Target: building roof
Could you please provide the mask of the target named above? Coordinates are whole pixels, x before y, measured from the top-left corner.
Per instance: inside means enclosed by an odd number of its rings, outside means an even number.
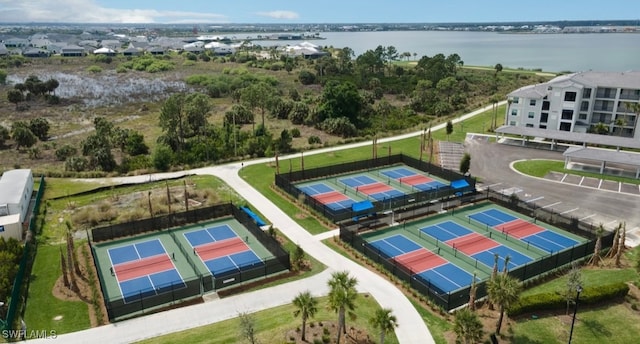
[[[569,147],[563,154],[564,157],[600,161],[622,164],[631,165],[640,168],[640,154],[638,153],[609,150],[583,147]]]
[[[581,88],[585,85],[592,87],[602,87],[632,89],[640,89],[640,71],[612,72],[600,72],[589,71],[569,74],[559,76],[545,83],[525,86],[509,93],[509,96],[514,96],[537,99],[542,98],[550,92],[554,86],[561,87],[574,87]]]
[[[2,177],[0,177],[0,204],[18,204],[21,202],[23,193],[31,176],[31,169],[18,169],[16,170],[10,170],[3,173]]]
[[[510,126],[506,125],[500,127],[495,130],[496,133],[546,138],[560,141],[581,143],[605,146],[621,147],[624,148],[640,149],[640,141],[632,138],[586,133],[571,132],[565,131],[546,129],[533,128],[516,126]]]

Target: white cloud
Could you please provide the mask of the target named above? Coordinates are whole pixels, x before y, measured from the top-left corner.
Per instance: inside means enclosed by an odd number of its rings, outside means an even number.
[[[179,11],[167,11],[148,9],[121,9],[102,7],[93,0],[32,0],[26,1],[0,0],[0,18],[8,22],[32,22],[95,23],[182,23],[205,22],[227,22],[228,18],[222,14]]]
[[[277,11],[259,12],[258,11],[257,15],[271,18],[276,19],[285,19],[290,20],[299,18],[299,17],[298,13],[292,11],[276,10]]]

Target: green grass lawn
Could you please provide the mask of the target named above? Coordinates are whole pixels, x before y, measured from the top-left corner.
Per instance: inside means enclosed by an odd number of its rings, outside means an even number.
[[[638,312],[632,310],[624,304],[616,304],[599,307],[585,307],[579,308],[572,338],[572,343],[577,344],[620,344],[637,343],[640,330],[640,316]],[[567,343],[570,330],[571,315],[565,317],[563,312],[559,312],[563,315],[544,315],[537,319],[527,319],[519,320],[514,328],[511,343],[518,344],[524,343],[533,344],[544,344]]]
[[[55,283],[61,275],[60,256],[60,251],[64,247],[60,245],[39,245],[32,272],[27,307],[25,313],[25,321],[29,328],[41,330],[54,330],[59,334],[77,331],[81,329],[90,328],[88,305],[82,302],[64,301],[53,296],[52,291]],[[62,316],[61,320],[53,320],[57,316]],[[82,244],[77,241],[76,246]]]
[[[621,302],[616,302],[606,305],[591,306],[581,305],[578,310],[578,315],[572,342],[577,344],[606,343],[623,344],[637,342],[637,335],[640,331],[640,312],[632,310],[629,305]],[[538,319],[519,317],[512,326],[512,335],[510,339],[512,343],[567,343],[569,333],[571,316],[566,316],[564,308],[553,312],[540,312]],[[639,274],[634,268],[608,269],[601,269],[583,268],[581,271],[583,286],[591,287],[619,282],[638,282]],[[566,289],[567,277],[563,276],[526,290],[521,295],[532,295],[550,292],[562,292]],[[637,257],[640,252],[640,247],[626,252],[625,256],[632,265],[637,261]]]
[[[513,164],[514,168],[520,172],[529,175],[542,178],[552,171],[556,172],[582,176],[614,181],[638,185],[640,184],[640,179],[630,178],[610,175],[586,172],[576,170],[564,169],[564,161],[550,160],[542,160],[532,160],[520,161]]]
[[[229,320],[193,329],[175,333],[139,342],[147,344],[174,343],[190,343],[231,344],[243,342],[239,335],[240,331],[239,318]],[[293,317],[294,306],[291,304],[257,312],[253,314],[257,331],[257,338],[260,343],[284,343],[288,340],[286,336],[287,332],[301,326],[301,319]],[[347,319],[347,327],[355,326],[356,328],[365,329],[372,338],[378,338],[378,332],[370,326],[368,322],[369,318],[379,306],[373,298],[365,294],[361,294],[356,301],[356,320]],[[337,315],[326,308],[327,298],[318,298],[318,314],[308,322],[315,322],[314,326],[318,326],[317,321],[337,321]],[[394,333],[389,333],[384,342],[389,344],[398,343]]]

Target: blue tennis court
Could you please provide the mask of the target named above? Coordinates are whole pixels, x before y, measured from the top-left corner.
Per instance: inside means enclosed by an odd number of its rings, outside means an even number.
[[[492,227],[508,222],[514,221],[518,218],[507,213],[501,211],[497,209],[491,209],[469,215],[469,217],[479,222]]]
[[[472,233],[472,230],[451,221],[445,221],[437,224],[426,227],[420,229],[420,231],[433,237],[440,241],[445,241],[466,235]]]
[[[253,252],[250,247],[246,246],[244,250],[225,255],[214,254],[215,258],[210,259],[204,258],[199,252],[198,254],[201,260],[211,273],[215,277],[228,272],[241,270],[263,265],[263,261]],[[183,233],[190,245],[194,248],[224,240],[238,237],[231,227],[226,224]],[[208,252],[207,257],[211,254]]]
[[[122,295],[126,304],[143,298],[186,287],[184,281],[171,260],[159,238],[112,248],[107,250],[112,265],[111,270],[115,275]]]
[[[381,173],[388,177],[395,179],[401,179],[399,178],[415,175],[416,173],[408,169],[404,168],[396,168],[396,169],[381,171]]]
[[[240,252],[217,258],[204,261],[203,262],[207,267],[214,277],[218,278],[226,273],[235,272],[243,270],[247,270],[256,267],[263,266],[263,262],[251,249],[246,251]]]
[[[524,236],[518,239],[530,244],[550,253],[558,252],[578,244],[578,241],[556,232],[545,228],[544,230],[528,236]],[[518,219],[519,218],[497,209],[489,209],[487,210],[469,215],[469,217],[475,220],[491,227],[495,227]]]
[[[395,198],[404,196],[405,194],[402,192],[395,189],[391,189],[386,191],[373,194],[369,194],[368,196],[373,198],[378,201],[382,201]]]
[[[187,240],[188,240],[192,247],[194,247],[205,244],[235,237],[237,236],[235,232],[226,224],[224,225],[186,232],[183,234]]]
[[[473,279],[473,275],[451,263],[447,263],[436,267],[416,274],[417,277],[426,282],[436,291],[441,294],[445,294],[470,285]]]
[[[350,187],[355,188],[359,186],[377,183],[380,182],[368,176],[364,175],[358,175],[360,176],[344,178],[339,179],[340,182]]]
[[[341,201],[326,204],[324,205],[335,211],[345,209],[350,209],[354,203],[357,203],[355,201],[349,198],[349,199]]]
[[[384,255],[389,258],[392,258],[396,256],[410,252],[421,248],[423,247],[402,235],[396,235],[381,239],[370,242],[371,245],[380,251]]]
[[[501,272],[504,268],[505,259],[508,255],[510,258],[508,265],[508,269],[510,270],[526,264],[534,260],[532,258],[520,252],[503,245],[500,245],[473,255],[471,257],[491,268],[493,268],[494,264],[495,255],[499,255],[498,264],[498,268]]]
[[[425,191],[436,190],[441,188],[447,186],[447,185],[439,181],[435,180],[432,181],[427,183],[425,183],[414,185],[411,186],[421,191]]]
[[[545,230],[529,236],[521,238],[521,240],[529,243],[546,251],[551,253],[558,252],[578,244],[578,242],[572,239],[558,233],[545,229]]]
[[[336,191],[324,183],[317,183],[315,184],[314,184],[303,186],[298,187],[301,191],[310,196],[312,196],[329,192]]]

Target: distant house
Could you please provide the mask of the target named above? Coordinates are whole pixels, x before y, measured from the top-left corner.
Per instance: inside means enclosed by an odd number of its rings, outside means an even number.
[[[116,50],[120,48],[122,44],[121,43],[119,40],[102,40],[100,43],[103,48],[107,48],[109,49]]]
[[[22,48],[27,47],[31,44],[30,43],[28,39],[18,38],[9,38],[4,40],[4,45],[8,48]]]
[[[155,47],[151,47],[146,51],[150,54],[155,56],[160,55],[164,55],[165,53],[165,48],[157,46],[153,46]]]
[[[321,50],[316,46],[312,44],[307,42],[300,43],[302,44],[292,46],[288,46],[283,49],[283,53],[288,56],[301,56],[307,59],[314,59],[329,55],[329,53]]]
[[[85,54],[85,49],[82,47],[75,45],[68,45],[70,46],[66,46],[61,49],[61,55],[67,57],[75,57],[84,56]]]
[[[47,51],[39,48],[28,48],[22,52],[22,56],[27,57],[34,58],[49,57],[50,55],[51,54]]]
[[[86,47],[90,47],[96,49],[100,47],[100,43],[96,40],[83,40],[79,42],[78,41],[78,46]]]
[[[5,45],[4,43],[0,43],[0,56],[4,56],[9,55],[9,51]]]
[[[121,52],[125,56],[138,56],[142,54],[142,49],[136,48],[131,46]]]
[[[234,48],[229,45],[223,43],[217,42],[212,42],[205,44],[204,48],[212,51],[214,54],[219,55],[227,55],[232,54],[235,52],[235,48]]]
[[[29,207],[33,191],[34,182],[31,170],[27,169],[20,169],[7,171],[0,178],[0,237],[9,238],[13,238],[18,240],[22,240],[23,230],[27,226],[29,221],[28,217]]]

